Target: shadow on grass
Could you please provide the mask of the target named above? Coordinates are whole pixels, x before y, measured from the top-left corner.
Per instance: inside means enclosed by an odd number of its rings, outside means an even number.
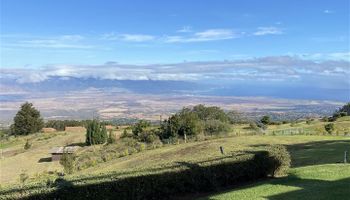
[[[300,188],[300,189],[293,191],[266,197],[265,198],[270,200],[289,199],[316,199],[349,199],[350,191],[350,178],[333,181],[328,181],[313,179],[304,179],[291,175],[288,177],[282,178],[269,181],[269,184],[292,186]],[[290,145],[286,145],[287,148],[291,155],[292,161],[292,167],[300,167],[316,165],[331,164],[342,163],[344,160],[344,151],[350,152],[350,140],[327,140],[325,141],[321,141]],[[247,189],[251,187],[259,187],[267,182],[258,183],[240,188],[241,189]],[[213,197],[205,197],[200,200],[207,200],[216,199]],[[252,146],[258,148],[268,146],[265,144]],[[232,192],[232,188],[228,192]],[[221,192],[221,194],[226,193],[226,192]]]
[[[292,161],[292,167],[300,167],[313,165],[328,164],[342,163],[344,160],[344,151],[350,152],[350,140],[327,140],[323,141],[311,142],[289,145],[285,145],[290,153]],[[268,144],[261,144],[257,145],[253,145],[250,147],[261,148],[268,146]]]
[[[277,179],[273,179],[268,182],[268,184],[281,186],[282,185],[296,187],[296,190],[291,191],[273,195],[269,196],[259,197],[264,199],[273,200],[296,200],[294,199],[303,200],[342,200],[349,199],[350,189],[350,177],[338,180],[332,181],[313,179],[304,179],[291,175],[287,177]],[[218,199],[217,195],[222,195],[233,192],[232,189],[218,193],[212,194],[206,194],[207,198],[202,195],[202,198],[192,198],[190,199],[207,200],[214,200]],[[242,189],[248,189],[252,187],[258,187],[267,183],[264,181],[260,181],[260,182],[238,188],[234,191],[238,191]],[[247,199],[249,198],[249,194],[247,194]],[[223,199],[221,196],[219,199]]]
[[[73,143],[66,145],[69,146],[76,146],[83,147],[87,146],[86,143],[82,142],[75,142],[77,143]]]
[[[293,191],[283,193],[265,197],[266,199],[273,200],[281,200],[279,199],[288,200],[292,200],[297,199],[301,200],[305,199],[310,200],[318,200],[325,199],[340,200],[349,199],[350,189],[350,177],[338,180],[332,181],[321,180],[313,179],[303,179],[294,177],[289,181],[277,181],[273,184],[279,185],[281,184],[300,188],[300,189]]]
[[[291,145],[287,145],[287,150],[291,153],[292,161],[292,167],[298,167],[314,165],[329,164],[342,163],[344,160],[344,151],[350,151],[350,140],[340,140],[336,141],[329,140],[323,141],[312,142],[300,144]]]
[[[249,159],[241,160],[230,159],[230,160],[220,161],[204,166],[202,166],[197,163],[180,162],[176,163],[179,168],[174,170],[162,172],[139,174],[135,174],[126,177],[109,175],[92,177],[88,183],[86,179],[66,180],[55,180],[54,188],[50,189],[44,187],[40,188],[35,188],[30,192],[27,187],[22,191],[15,190],[19,193],[23,192],[32,195],[28,197],[21,197],[21,199],[168,199],[175,196],[196,193],[200,193],[210,191],[217,191],[221,188],[259,179],[265,178],[267,175],[265,171],[260,169],[260,159],[256,161],[254,156]],[[11,195],[11,190],[4,193]],[[222,160],[227,157],[223,157]]]
[[[51,157],[47,157],[45,158],[40,158],[38,162],[40,163],[47,162],[51,162],[52,160],[52,158]]]

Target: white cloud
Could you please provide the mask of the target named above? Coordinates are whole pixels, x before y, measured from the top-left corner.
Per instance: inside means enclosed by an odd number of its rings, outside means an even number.
[[[142,42],[155,40],[156,38],[155,36],[143,34],[121,34],[111,33],[107,33],[102,35],[101,39],[108,40],[118,40],[132,42]]]
[[[121,34],[120,36],[121,40],[125,41],[136,42],[142,42],[154,40],[155,38],[154,36],[142,34]]]
[[[197,32],[189,36],[167,36],[164,41],[168,43],[183,42],[181,43],[194,42],[203,42],[207,41],[224,40],[231,39],[239,37],[239,34],[236,33],[231,30],[227,29],[209,29],[201,32]]]
[[[258,27],[258,30],[257,31],[252,34],[258,36],[267,35],[278,35],[283,33],[281,29],[276,27],[271,26],[269,27]]]
[[[73,49],[90,49],[95,47],[91,45],[80,44],[76,43],[72,43],[60,40],[52,39],[40,39],[38,40],[32,40],[24,41],[20,41],[17,43],[10,45],[13,46],[17,47],[36,48],[54,48]]]
[[[195,81],[214,80],[218,81],[231,80],[281,80],[289,81],[296,80],[309,76],[330,77],[337,77],[350,76],[349,62],[343,61],[316,61],[301,59],[300,57],[282,56],[267,57],[219,62],[188,62],[171,64],[139,65],[125,65],[111,62],[101,65],[58,65],[48,66],[38,69],[24,69],[18,70],[2,69],[1,73],[2,77],[7,77],[16,80],[21,83],[32,82],[41,82],[49,79],[53,77],[68,78],[93,78],[105,80],[160,80],[183,81]],[[340,56],[336,54],[333,56]]]
[[[5,45],[8,46],[14,47],[33,48],[52,48],[56,49],[60,48],[65,49],[90,49],[95,47],[92,45],[88,45],[82,42],[82,41],[86,38],[80,35],[63,35],[61,36],[52,37],[32,38],[27,38],[27,40],[19,40]]]
[[[314,60],[323,61],[327,60],[338,61],[345,61],[350,62],[350,52],[335,52],[331,53],[318,53],[306,54],[298,55],[303,59]],[[349,67],[350,69],[350,64]]]
[[[188,26],[185,26],[180,29],[176,31],[182,33],[187,33],[192,32],[192,27]]]

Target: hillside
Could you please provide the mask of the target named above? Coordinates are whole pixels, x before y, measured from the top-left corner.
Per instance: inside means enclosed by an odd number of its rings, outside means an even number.
[[[321,129],[325,122],[316,121],[310,124],[303,122],[298,123],[293,127],[289,124],[270,126],[267,130],[266,135],[250,135],[246,128],[249,125],[242,125],[238,126],[229,134],[222,138],[208,138],[209,140],[192,141],[188,143],[182,143],[175,145],[170,144],[156,149],[142,151],[128,156],[112,158],[105,162],[96,162],[91,166],[76,172],[72,175],[66,175],[65,179],[70,180],[74,183],[82,178],[100,182],[104,180],[102,177],[109,176],[108,174],[134,174],[143,173],[156,170],[164,170],[179,166],[179,163],[187,163],[204,160],[214,160],[223,156],[220,152],[219,147],[222,146],[226,156],[234,156],[239,157],[261,149],[268,144],[281,144],[286,145],[292,156],[292,168],[291,173],[297,175],[305,171],[322,170],[326,173],[334,168],[333,164],[343,161],[343,151],[349,150],[350,142],[350,138],[344,135],[350,126],[350,122],[348,117],[343,117],[334,122],[338,135],[324,135]],[[56,133],[40,133],[30,136],[13,138],[8,141],[2,141],[1,147],[2,151],[1,168],[1,185],[6,188],[19,182],[19,174],[23,172],[27,173],[30,178],[28,183],[37,181],[55,171],[60,172],[64,169],[58,162],[51,162],[49,151],[53,146],[75,145],[79,145],[83,147],[78,151],[78,156],[87,151],[98,152],[104,146],[84,147],[85,133],[73,133],[58,132]],[[287,132],[290,128],[296,128],[304,130],[310,130],[313,132],[321,131],[319,135],[302,135],[303,131],[292,134],[273,134],[273,131]],[[23,147],[28,138],[32,142],[33,146],[28,150],[24,150]],[[340,177],[347,178],[349,174],[339,174]],[[266,183],[261,181],[257,186]],[[346,170],[350,166],[344,166]],[[288,178],[285,182],[290,182]],[[271,184],[268,180],[266,184]],[[313,175],[317,177],[318,173]],[[321,172],[319,176],[323,176]]]

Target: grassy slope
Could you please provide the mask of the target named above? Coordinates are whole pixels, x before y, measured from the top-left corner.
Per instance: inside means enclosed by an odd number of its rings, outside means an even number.
[[[142,168],[155,167],[161,165],[167,165],[181,161],[186,161],[215,158],[215,157],[220,156],[219,146],[223,146],[226,154],[236,154],[244,153],[244,151],[254,151],[267,144],[280,144],[289,145],[293,151],[292,153],[299,157],[298,162],[303,163],[305,159],[309,160],[307,164],[311,164],[320,160],[320,156],[312,157],[319,153],[319,148],[323,146],[332,144],[336,145],[350,143],[350,138],[330,136],[242,136],[238,137],[222,138],[213,140],[176,145],[172,145],[131,155],[126,157],[118,158],[108,162],[99,164],[96,166],[76,173],[76,175],[89,173],[90,174],[97,174],[111,171],[129,169],[134,170],[138,168]],[[340,148],[332,154],[339,154],[339,156],[323,161],[326,163],[334,163],[342,160],[342,151]],[[316,152],[311,150],[309,156],[300,154],[305,148],[318,149]],[[305,145],[311,145],[314,147],[305,147]],[[343,142],[344,139],[347,142]]]
[[[342,151],[349,146],[350,138],[339,136],[305,136],[299,135],[297,136],[246,136],[223,138],[212,140],[176,145],[170,145],[158,149],[146,151],[129,156],[115,159],[105,163],[101,163],[94,167],[77,172],[74,176],[87,175],[94,176],[111,171],[132,171],[141,168],[149,168],[175,164],[180,161],[190,161],[196,159],[208,159],[220,156],[219,146],[223,146],[225,150],[226,154],[239,154],[245,151],[258,150],[262,145],[271,144],[283,144],[288,145],[292,154],[294,167],[309,166],[311,165],[336,163],[342,160]],[[44,133],[37,136],[31,136],[33,141],[34,145],[30,150],[23,152],[23,146],[27,137],[23,138],[10,144],[3,143],[8,147],[4,148],[4,155],[10,151],[19,151],[18,155],[14,155],[1,159],[1,185],[18,182],[19,176],[22,170],[27,170],[27,173],[31,176],[44,171],[62,170],[62,167],[56,162],[39,162],[40,159],[49,157],[48,150],[54,146],[59,146],[67,144],[78,143],[84,141],[85,133],[58,133],[49,139]],[[341,120],[345,123],[349,124],[348,120]]]
[[[304,133],[307,133],[316,135],[327,134],[327,133],[324,128],[325,125],[329,123],[334,123],[335,125],[333,134],[341,134],[339,135],[346,133],[346,132],[350,134],[350,116],[346,116],[346,117],[339,118],[336,122],[323,122],[319,120],[315,120],[308,124],[304,121],[297,123],[293,124],[293,125],[289,124],[275,125],[270,125],[267,130],[267,134],[271,134],[274,132],[278,134],[283,132],[283,130],[287,133],[288,133],[287,129],[288,130],[296,132],[300,131]]]
[[[2,148],[3,152],[3,156],[1,159],[1,167],[0,180],[1,184],[12,183],[18,182],[19,178],[19,174],[24,170],[31,176],[33,176],[37,173],[40,173],[46,171],[50,171],[61,170],[62,168],[58,162],[49,162],[48,159],[50,157],[49,150],[53,147],[58,146],[62,146],[67,144],[76,143],[84,141],[85,133],[69,133],[59,132],[57,133],[48,133],[44,134],[42,133],[35,135],[22,137],[18,139],[12,139],[14,141],[4,142]],[[30,149],[25,151],[23,148],[25,143],[28,138],[33,145]]]

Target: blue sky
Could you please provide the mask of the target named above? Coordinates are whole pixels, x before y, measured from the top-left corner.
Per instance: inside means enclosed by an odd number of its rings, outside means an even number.
[[[148,1],[96,0],[62,0],[58,1],[36,0],[1,0],[1,73],[3,78],[14,78],[19,83],[46,81],[53,77],[94,78],[102,80],[130,80],[141,81],[148,80],[196,82],[202,84],[215,83],[213,87],[215,91],[231,95],[239,94],[237,87],[248,84],[252,88],[259,86],[251,95],[264,95],[263,91],[272,92],[277,97],[284,97],[289,88],[300,92],[295,98],[316,98],[329,92],[342,96],[334,99],[350,100],[349,88],[350,84],[348,79],[350,75],[349,8],[349,0],[305,0],[301,1],[273,0],[205,0]],[[315,96],[306,95],[309,90],[315,90]]]
[[[256,0],[234,1],[227,0],[187,1],[130,1],[65,0],[57,1],[33,0],[26,1],[14,0],[2,0],[1,5],[1,67],[11,68],[16,67],[38,67],[49,64],[100,64],[110,61],[135,64],[171,63],[187,61],[225,60],[244,59],[254,57],[288,55],[302,55],[315,59],[324,59],[330,57],[334,59],[345,59],[349,50],[349,1],[345,0],[314,1],[310,0],[302,1],[270,0],[264,1]]]

